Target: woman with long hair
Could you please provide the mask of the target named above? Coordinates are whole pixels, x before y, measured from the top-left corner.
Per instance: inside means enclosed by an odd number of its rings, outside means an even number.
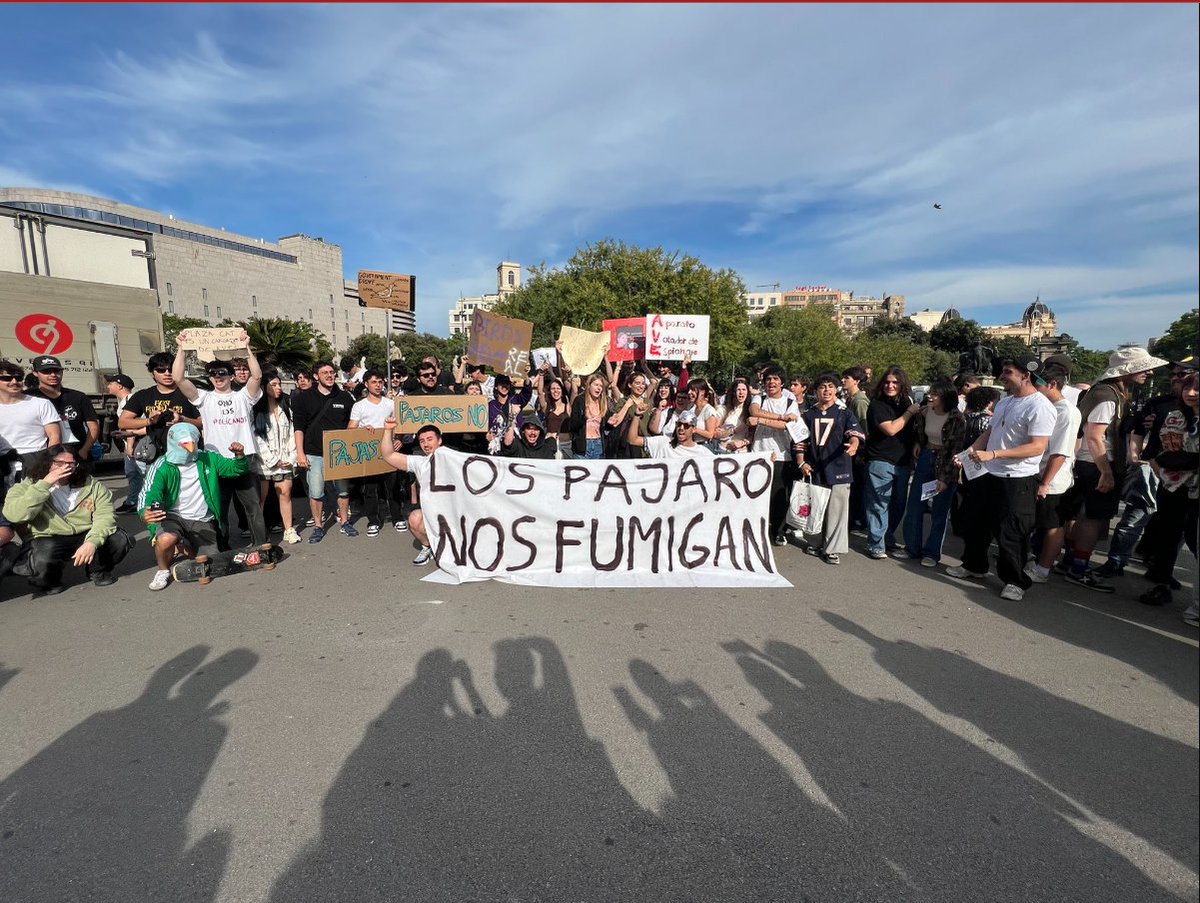
[[[711,451],[716,451],[717,431],[721,421],[717,411],[717,400],[715,392],[706,379],[697,377],[690,380],[687,389],[696,419],[694,432],[696,441],[707,445]]]
[[[959,409],[958,390],[953,383],[943,380],[932,385],[926,393],[925,404],[912,422],[915,466],[905,514],[903,532],[907,557],[920,560],[923,567],[935,567],[939,561],[948,519],[961,472],[953,460],[966,446],[967,425],[965,416]],[[937,491],[930,501],[931,511],[929,533],[924,535],[925,504],[922,498],[924,484],[937,482]]]
[[[745,453],[752,442],[752,432],[749,422],[749,414],[752,397],[747,380],[741,376],[732,381],[726,393],[723,404],[717,411],[721,422],[718,428],[718,438],[720,450],[725,453]]]
[[[900,548],[893,535],[902,523],[911,472],[911,450],[914,444],[911,422],[920,409],[911,399],[911,381],[899,366],[889,366],[881,377],[868,408],[866,450],[867,483],[865,487],[864,500],[868,524],[868,556],[874,559],[881,559]]]
[[[644,436],[662,435],[673,436],[673,431],[671,427],[675,414],[677,393],[675,387],[669,379],[662,379],[656,385],[651,395],[651,401],[648,410],[644,416],[640,433]]]
[[[572,445],[575,457],[594,459],[604,458],[604,448],[603,441],[609,415],[608,385],[605,377],[598,373],[594,373],[585,380],[581,393],[575,398],[572,404],[571,431],[573,435]]]
[[[252,466],[259,479],[260,506],[264,508],[272,485],[278,498],[279,510],[284,529],[283,542],[297,543],[301,540],[294,527],[292,499],[293,478],[297,460],[295,436],[289,398],[284,394],[279,373],[275,371],[265,371],[263,375],[263,394],[253,407],[254,420],[253,425],[256,453]]]
[[[572,392],[561,378],[553,377],[545,383],[544,390],[538,392],[538,405],[546,431],[546,439],[556,442],[558,453],[557,458],[569,459],[574,457],[570,427]]]
[[[617,411],[610,419],[610,423],[618,432],[621,450],[620,457],[639,458],[646,457],[643,448],[629,443],[627,439],[631,422],[638,422],[637,435],[641,435],[641,419],[651,409],[647,394],[649,383],[644,373],[632,372],[627,378],[626,387],[629,393],[622,401]]]

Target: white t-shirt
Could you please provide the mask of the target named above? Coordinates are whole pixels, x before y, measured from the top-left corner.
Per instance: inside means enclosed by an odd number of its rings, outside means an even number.
[[[205,449],[230,459],[234,455],[228,448],[233,442],[241,443],[247,456],[254,454],[256,448],[253,430],[253,406],[262,396],[261,388],[252,398],[244,388],[234,392],[222,394],[200,389],[194,403],[201,415]]]
[[[799,411],[794,398],[789,392],[785,392],[778,398],[773,399],[764,394],[759,400],[759,407],[763,413],[784,418],[790,413],[797,415],[797,421],[790,425],[791,429],[778,429],[760,424],[755,429],[755,437],[751,451],[775,454],[780,461],[791,460],[793,441],[803,441],[808,435],[807,427],[799,416]]]
[[[1005,450],[1025,445],[1035,437],[1050,437],[1053,433],[1057,418],[1054,405],[1037,391],[1025,396],[1006,396],[997,401],[991,423],[991,430],[987,445],[987,451]],[[1020,477],[1036,475],[1039,470],[1041,455],[1022,459],[1004,458],[985,461],[984,466],[991,474],[1002,477]]]
[[[180,485],[179,494],[172,512],[187,520],[205,522],[213,519],[203,495],[197,466],[192,463],[179,465],[180,479]]]
[[[1064,460],[1048,487],[1048,495],[1060,495],[1073,485],[1073,464],[1075,456],[1075,447],[1080,421],[1080,411],[1065,398],[1053,403],[1057,419],[1046,450],[1042,457],[1039,467],[1039,473],[1043,475],[1052,455],[1062,455]]]
[[[709,418],[714,417],[720,417],[717,411],[712,405],[706,404],[702,410],[697,413],[697,418],[696,427],[706,430]]]
[[[49,497],[52,504],[59,514],[65,516],[76,507],[83,487],[75,487],[55,485],[49,489]]]
[[[14,403],[0,405],[0,452],[14,450],[22,455],[46,449],[48,445],[45,429],[46,425],[60,423],[60,416],[48,399],[26,395]],[[72,435],[65,423],[62,428],[64,438]]]
[[[1106,426],[1116,417],[1117,407],[1115,402],[1107,401],[1096,405],[1088,415],[1087,424],[1102,424]],[[1094,463],[1094,459],[1088,447],[1086,438],[1080,444],[1078,455],[1078,460]],[[1106,428],[1103,436],[1105,455],[1110,462],[1113,458],[1113,454],[1110,437]]]
[[[714,454],[705,446],[700,444],[694,444],[690,447],[680,446],[672,446],[670,437],[665,436],[651,436],[645,438],[645,448],[650,458],[669,458],[678,457],[682,458],[709,457]]]
[[[393,416],[395,408],[392,402],[385,398],[381,399],[378,403],[374,403],[366,397],[355,403],[352,407],[349,419],[362,427],[370,426],[380,430],[384,428],[384,422],[388,416]]]
[[[1064,385],[1061,392],[1064,398],[1069,401],[1071,405],[1077,407],[1079,399],[1082,394],[1081,390],[1072,385]]]

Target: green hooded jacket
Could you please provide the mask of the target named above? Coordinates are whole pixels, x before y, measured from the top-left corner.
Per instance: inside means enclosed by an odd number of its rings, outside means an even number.
[[[239,477],[248,471],[247,458],[226,458],[214,452],[200,451],[196,455],[195,464],[198,470],[201,490],[211,517],[216,523],[218,535],[222,535],[220,520],[220,499],[219,478]],[[153,502],[161,502],[165,511],[172,511],[178,500],[181,480],[179,466],[168,461],[165,456],[156,460],[147,471],[138,501],[139,516]],[[156,531],[157,524],[147,524],[152,541]]]
[[[117,528],[111,492],[100,482],[90,477],[82,487],[75,507],[65,515],[59,513],[51,501],[49,484],[40,481],[22,480],[10,489],[3,507],[4,517],[11,522],[28,524],[32,537],[65,536],[87,533],[86,540],[99,548]]]

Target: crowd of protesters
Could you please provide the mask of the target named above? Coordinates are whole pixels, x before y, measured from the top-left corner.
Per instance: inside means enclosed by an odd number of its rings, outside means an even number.
[[[1194,362],[1165,362],[1134,346],[1118,350],[1094,385],[1072,384],[1069,356],[1005,360],[995,375],[966,373],[936,381],[917,399],[907,373],[893,365],[874,378],[869,368],[856,366],[810,378],[766,364],[717,388],[684,363],[605,362],[602,373],[574,374],[561,362],[544,361],[530,379],[515,381],[462,357],[448,370],[432,355],[412,367],[397,360],[380,372],[353,360],[325,361],[294,375],[295,389],[286,394],[280,372],[261,365],[247,344],[242,356],[205,363],[204,381],[185,375],[186,353],[151,355],[146,365],[154,385],[136,392],[127,374],[109,376],[108,392],[116,397],[128,493],[119,505],[89,471],[100,421],[85,395],[61,387],[62,364],[49,355],[34,359],[32,379],[13,363],[0,360],[0,463],[3,467],[0,567],[26,575],[42,593],[61,592],[64,567],[83,566],[98,586],[113,582],[113,569],[134,544],[117,516],[138,515],[151,533],[157,565],[150,589],[166,588],[174,558],[266,543],[274,531],[287,543],[320,543],[330,529],[357,538],[356,515],[365,517],[368,538],[390,525],[421,544],[414,565],[432,561],[414,474],[442,444],[471,453],[539,459],[653,458],[763,452],[774,460],[769,513],[770,538],[776,546],[796,545],[831,566],[842,563],[854,531],[864,534],[867,559],[896,558],[937,569],[948,531],[963,539],[962,563],[943,570],[951,578],[980,581],[989,575],[993,553],[1003,599],[1018,602],[1032,586],[1058,578],[1098,593],[1112,593],[1128,562],[1139,556],[1151,587],[1138,598],[1152,606],[1171,602],[1180,545],[1197,554],[1197,372]],[[435,426],[400,434],[392,417],[395,397],[476,394],[488,400],[487,430],[443,435]],[[323,432],[357,427],[380,432],[392,472],[356,480],[325,479]],[[798,481],[829,490],[823,522],[813,533],[788,530],[788,505]],[[1171,391],[1148,399],[1143,386],[1159,367],[1170,367]],[[1119,513],[1104,562],[1093,568],[1096,546]],[[308,498],[307,518],[292,505],[302,495]],[[1183,617],[1197,623],[1194,600]]]

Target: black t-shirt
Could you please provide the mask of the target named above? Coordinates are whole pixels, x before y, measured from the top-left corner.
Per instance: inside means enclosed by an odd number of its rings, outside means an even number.
[[[900,416],[909,406],[909,400],[905,398],[892,401],[881,399],[873,399],[868,407],[867,422],[866,461],[876,460],[897,464],[907,461],[913,442],[911,420],[895,436],[887,436],[880,427],[880,423],[893,420]]]
[[[343,430],[348,428],[351,411],[355,401],[352,395],[344,390],[336,389],[329,395],[323,394],[317,386],[297,395],[292,410],[294,430],[304,433],[302,446],[305,455],[323,456],[324,450],[322,434],[326,430]]]
[[[68,428],[75,442],[82,443],[88,434],[87,422],[100,420],[87,394],[64,387],[57,398],[52,398],[36,389],[28,394],[48,399]],[[71,442],[65,432],[61,439],[65,442]]]
[[[178,387],[174,387],[171,392],[163,394],[155,385],[138,391],[130,396],[125,406],[124,410],[139,419],[148,419],[165,411],[176,413],[183,417],[196,419],[200,416],[197,408],[183,393]]]

